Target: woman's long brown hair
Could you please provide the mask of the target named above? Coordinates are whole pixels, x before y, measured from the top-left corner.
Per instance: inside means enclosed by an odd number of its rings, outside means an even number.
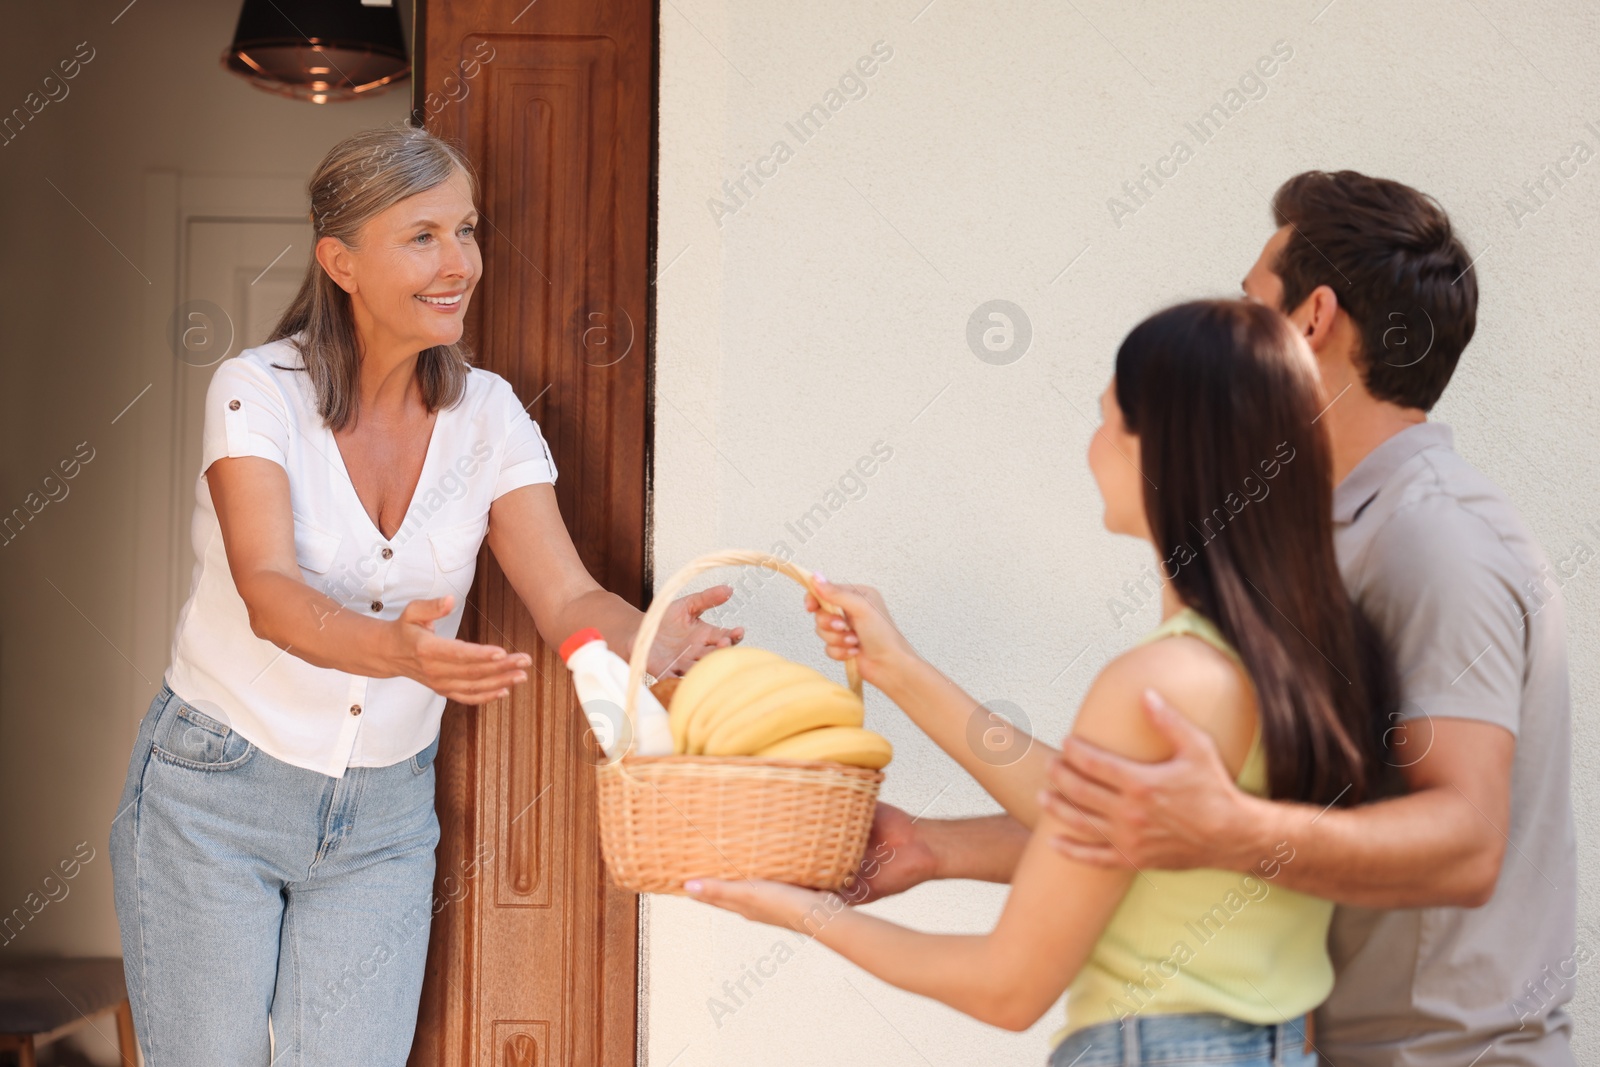
[[[1323,402],[1315,367],[1305,358],[1286,318],[1264,306],[1239,299],[1178,304],[1143,321],[1125,339],[1117,355],[1115,393],[1128,429],[1139,436],[1146,514],[1168,580],[1182,601],[1213,622],[1238,651],[1256,691],[1271,797],[1327,804],[1353,805],[1372,796],[1377,785],[1381,732],[1398,694],[1391,661],[1367,618],[1351,600],[1340,577],[1332,537],[1331,451],[1320,418]]]

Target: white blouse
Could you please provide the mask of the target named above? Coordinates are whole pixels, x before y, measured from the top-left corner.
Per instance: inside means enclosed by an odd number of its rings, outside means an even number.
[[[311,664],[255,635],[231,574],[204,471],[219,457],[261,456],[284,466],[289,482],[296,554],[304,580],[350,611],[392,621],[409,601],[455,594],[454,611],[434,624],[436,634],[456,636],[494,499],[521,486],[555,481],[556,469],[540,431],[506,380],[487,370],[471,368],[462,400],[437,414],[421,476],[402,524],[391,539],[384,539],[361,504],[330,429],[322,422],[308,375],[299,369],[300,355],[287,338],[242,353],[218,365],[206,395],[201,465],[191,530],[197,561],[189,598],[180,613],[166,682],[179,697],[217,715],[263,751],[282,761],[339,778],[347,766],[389,766],[426,749],[438,732],[446,698],[407,677],[370,678]]]

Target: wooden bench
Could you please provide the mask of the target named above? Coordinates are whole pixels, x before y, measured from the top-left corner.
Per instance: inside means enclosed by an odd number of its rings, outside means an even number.
[[[0,1051],[17,1051],[21,1067],[36,1067],[35,1050],[87,1025],[100,1029],[92,1019],[101,1014],[114,1014],[118,1048],[125,1067],[137,1067],[137,1054],[131,1011],[126,992],[123,964],[120,958],[56,958],[20,957],[11,959],[0,953]]]

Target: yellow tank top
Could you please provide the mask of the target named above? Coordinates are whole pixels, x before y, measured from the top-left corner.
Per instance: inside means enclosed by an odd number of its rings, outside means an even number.
[[[1215,1013],[1250,1023],[1271,1024],[1296,1018],[1320,1004],[1333,988],[1333,968],[1325,945],[1333,904],[1280,886],[1272,881],[1294,854],[1287,842],[1248,874],[1209,869],[1186,871],[1145,871],[1138,875],[1067,994],[1066,1025],[1052,1036],[1052,1047],[1077,1029],[1130,1016],[1198,1012]],[[1198,637],[1240,662],[1236,652],[1209,620],[1187,607],[1164,621],[1145,641],[1181,635]],[[1262,797],[1267,794],[1267,769],[1259,726],[1236,781],[1242,790]]]

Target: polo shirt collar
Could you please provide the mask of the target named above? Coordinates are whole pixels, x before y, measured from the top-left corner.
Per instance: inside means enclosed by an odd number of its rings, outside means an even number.
[[[1453,433],[1448,424],[1426,421],[1405,429],[1386,440],[1361,460],[1334,489],[1333,519],[1337,523],[1349,523],[1403,464],[1424,450],[1437,447],[1453,449]]]

